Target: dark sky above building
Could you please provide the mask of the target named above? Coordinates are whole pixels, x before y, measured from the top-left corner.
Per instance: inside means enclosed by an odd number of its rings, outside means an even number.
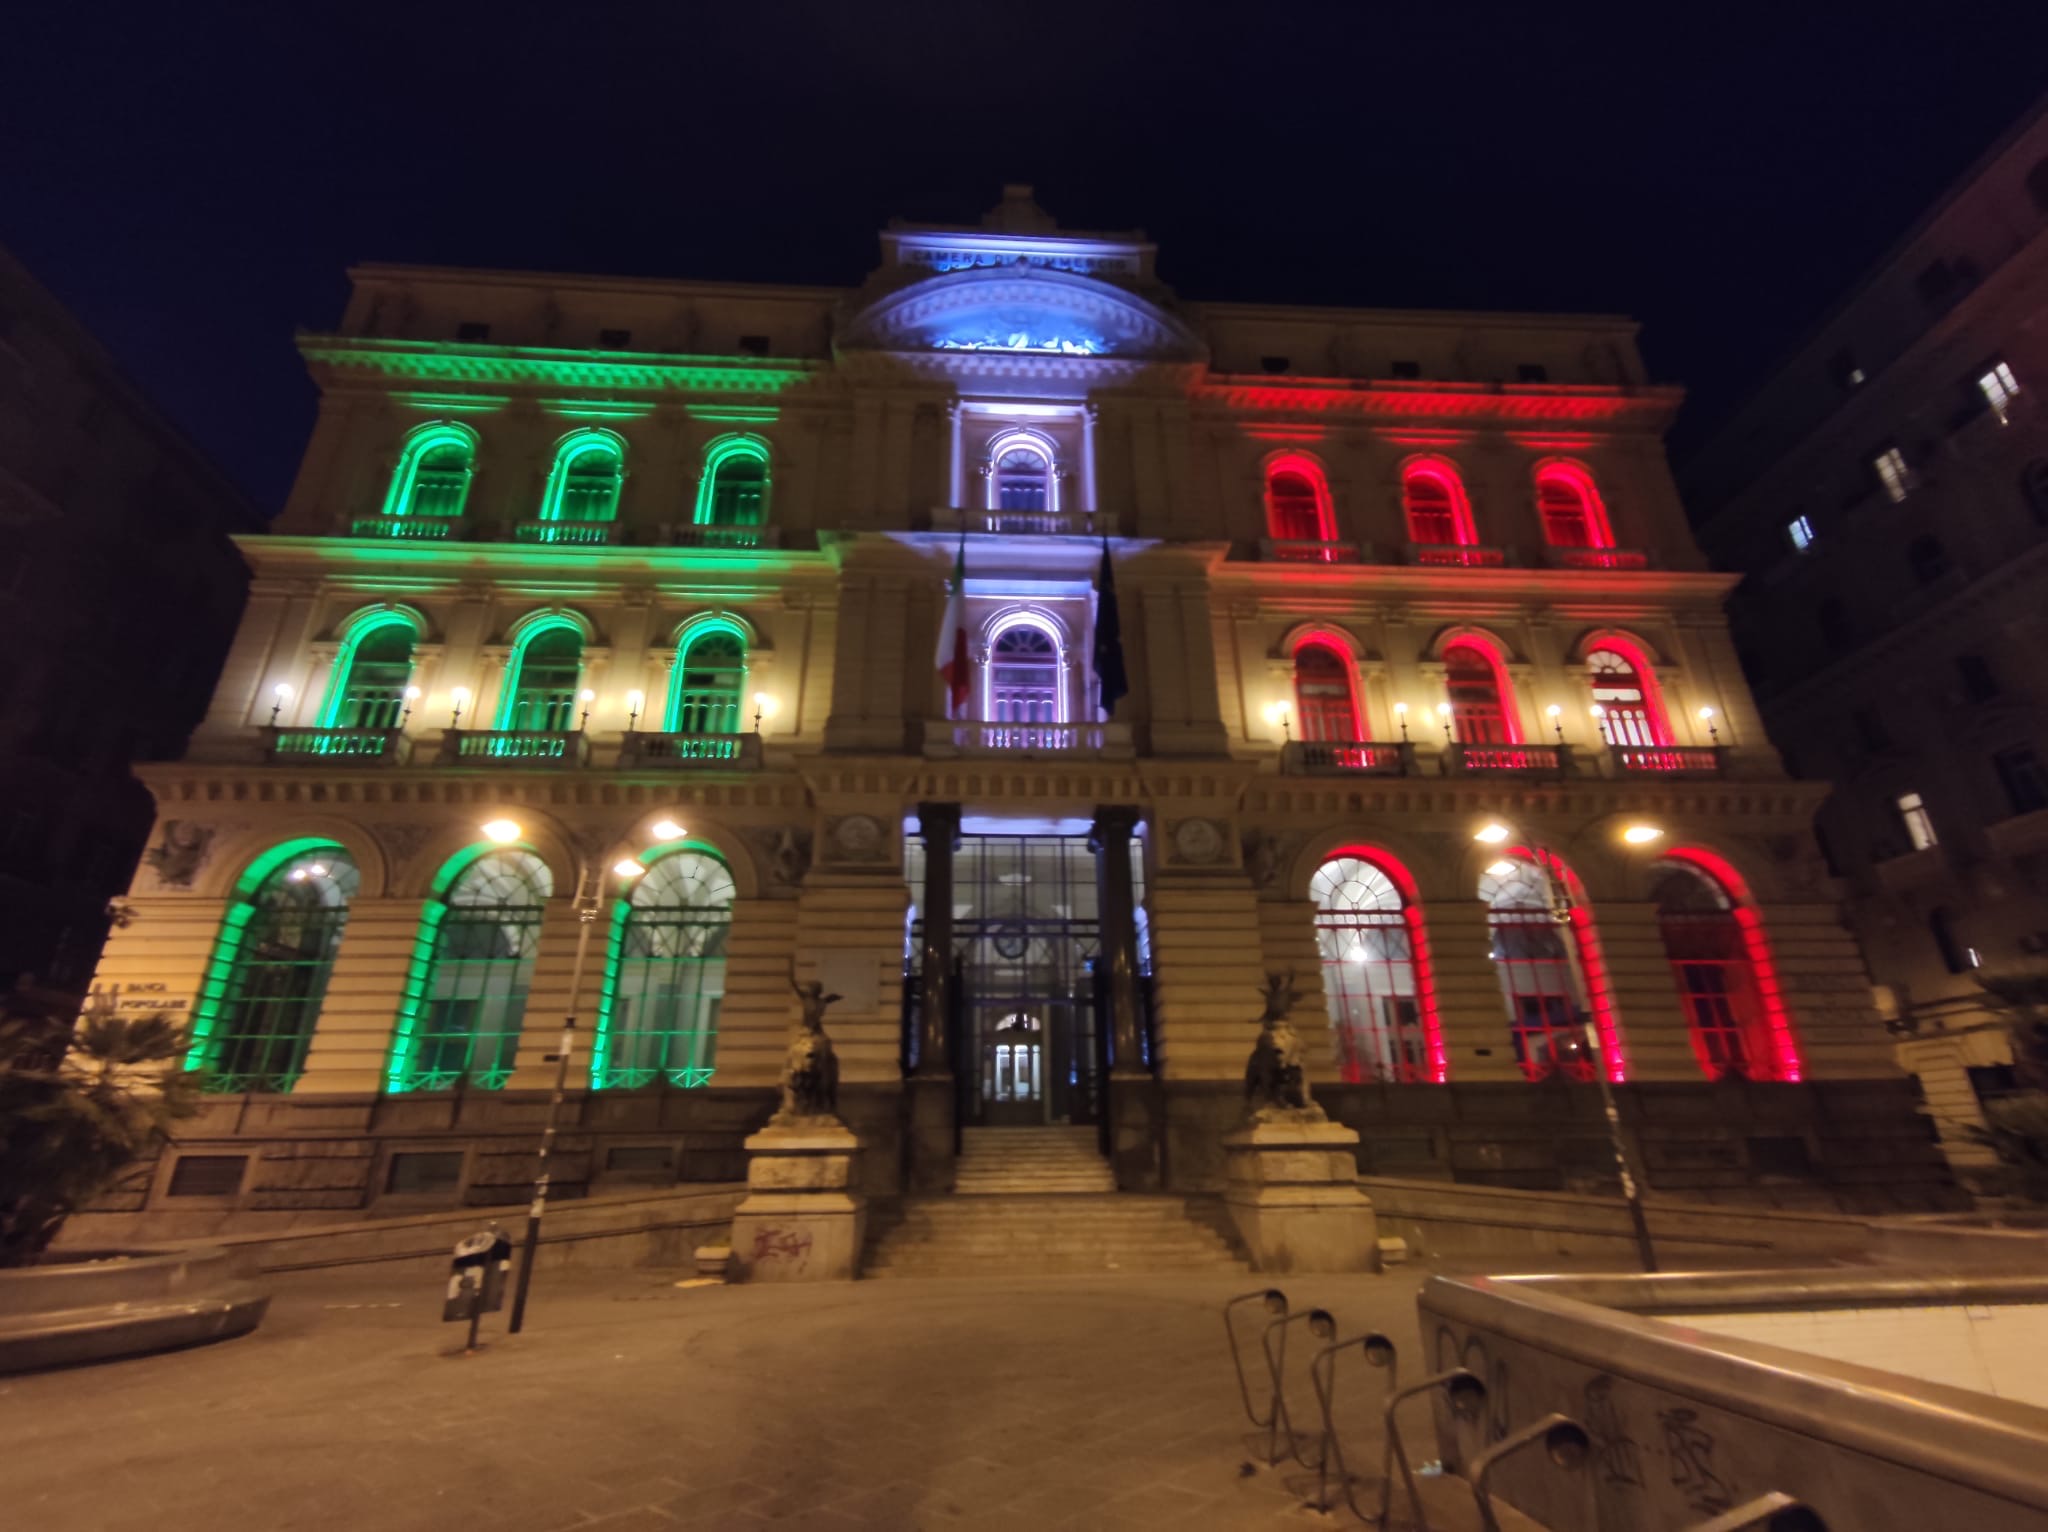
[[[392,5],[380,1],[120,6],[82,2],[18,7],[0,40],[0,237],[113,349],[143,386],[269,508],[283,501],[315,404],[291,335],[338,319],[349,262],[375,260],[723,279],[854,284],[875,264],[874,233],[888,217],[970,223],[1014,179],[1069,227],[1144,228],[1161,244],[1161,272],[1185,297],[1347,305],[1624,311],[1640,318],[1653,373],[1691,387],[1681,451],[2048,85],[2048,5],[2036,0],[1783,0],[1767,5],[1259,4],[751,0],[747,3]]]

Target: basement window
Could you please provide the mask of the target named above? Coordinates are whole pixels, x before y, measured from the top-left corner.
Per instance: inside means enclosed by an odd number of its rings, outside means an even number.
[[[457,1190],[461,1183],[464,1154],[460,1151],[433,1151],[429,1152],[399,1152],[392,1155],[387,1172],[385,1191],[393,1195],[417,1195],[450,1194]]]
[[[172,1197],[233,1197],[239,1193],[249,1159],[248,1155],[181,1155],[174,1165],[166,1195]]]

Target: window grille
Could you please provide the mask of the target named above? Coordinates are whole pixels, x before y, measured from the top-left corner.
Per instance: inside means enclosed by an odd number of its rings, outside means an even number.
[[[1384,870],[1361,858],[1343,856],[1324,863],[1311,879],[1310,892],[1317,906],[1316,933],[1322,961],[1324,995],[1337,1048],[1340,1076],[1347,1082],[1417,1082],[1432,1079],[1426,1036],[1420,1019],[1415,946],[1410,914],[1399,891]]]
[[[1481,876],[1479,895],[1489,907],[1490,952],[1509,1015],[1510,1034],[1516,1060],[1526,1078],[1535,1082],[1559,1073],[1575,1081],[1592,1081],[1595,1067],[1575,1012],[1570,961],[1565,941],[1546,899],[1543,874],[1530,860],[1506,857]]]
[[[635,884],[617,914],[593,1074],[596,1088],[639,1087],[659,1080],[684,1089],[705,1085],[714,1074],[717,1027],[725,989],[727,951],[735,889],[730,873],[715,856],[686,850],[659,859]]]
[[[1618,749],[1666,746],[1669,742],[1661,723],[1650,704],[1644,680],[1630,661],[1617,651],[1596,649],[1588,658],[1592,696],[1597,709],[1599,729],[1608,745]]]
[[[551,879],[544,863],[530,851],[511,849],[485,853],[462,871],[430,914],[432,943],[416,999],[408,1004],[415,1013],[411,1034],[401,1038],[401,1054],[392,1084],[399,1090],[439,1090],[465,1083],[487,1089],[501,1088],[512,1074]]]
[[[992,742],[1006,748],[1027,748],[1043,742],[1037,727],[1063,722],[1061,660],[1056,641],[1039,627],[1020,622],[1003,630],[992,644],[986,680],[987,723],[1000,726]]]

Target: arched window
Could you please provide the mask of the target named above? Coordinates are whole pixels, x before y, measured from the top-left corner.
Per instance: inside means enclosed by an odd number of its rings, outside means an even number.
[[[1405,873],[1375,857],[1348,850],[1325,862],[1312,877],[1309,891],[1317,907],[1316,930],[1322,962],[1324,995],[1337,1048],[1340,1077],[1347,1082],[1442,1082],[1447,1076],[1422,920]]]
[[[675,667],[667,727],[673,733],[704,735],[740,734],[747,671],[745,638],[735,629],[721,622],[703,625],[685,636]]]
[[[1602,646],[1588,655],[1589,682],[1600,733],[1610,747],[1621,749],[1669,746],[1672,742],[1653,678],[1644,661],[1615,647]]]
[[[1547,544],[1559,548],[1606,548],[1614,546],[1603,503],[1589,472],[1574,464],[1550,463],[1539,468],[1536,475],[1537,504]]]
[[[1438,459],[1422,459],[1408,465],[1403,471],[1403,494],[1410,540],[1418,545],[1471,546],[1478,542],[1466,493],[1455,467]]]
[[[1000,742],[1015,747],[1037,742],[1032,727],[1063,723],[1065,710],[1060,646],[1052,634],[1030,622],[1013,622],[998,633],[991,645],[985,681],[985,718],[988,723],[1011,726],[1001,734]]]
[[[384,515],[456,519],[462,515],[474,469],[477,438],[469,428],[449,422],[438,422],[417,428],[406,440],[384,505]]]
[[[1329,487],[1322,470],[1313,460],[1299,456],[1277,458],[1268,466],[1265,493],[1269,539],[1278,542],[1330,543],[1336,539]]]
[[[611,432],[591,430],[572,434],[559,445],[542,506],[541,520],[583,523],[603,523],[615,520],[623,477],[624,443]]]
[[[1026,516],[1058,510],[1053,454],[1044,440],[1032,435],[1012,434],[1001,437],[991,444],[988,491],[989,509]]]
[[[337,654],[321,727],[357,730],[394,730],[407,710],[406,692],[412,677],[417,631],[410,619],[401,614],[386,612],[360,620],[349,629]]]
[[[1652,891],[1663,943],[1687,1018],[1694,1051],[1704,1073],[1711,1079],[1736,1078],[1764,1081],[1798,1081],[1801,1068],[1774,963],[1757,910],[1734,869],[1714,854],[1690,848],[1677,851],[1659,863]]]
[[[499,729],[535,732],[565,732],[575,729],[584,640],[580,630],[567,622],[551,622],[528,630],[516,645],[509,669],[509,681],[500,710]]]
[[[1570,951],[1547,892],[1545,874],[1530,852],[1514,850],[1490,864],[1479,879],[1478,895],[1489,908],[1490,952],[1507,1009],[1515,1056],[1524,1076],[1533,1081],[1559,1074],[1580,1082],[1594,1079],[1595,1065],[1578,1014]],[[1589,911],[1568,868],[1553,861],[1556,876],[1574,892],[1567,920],[1580,956],[1586,996],[1600,1035],[1610,1080],[1620,1082],[1625,1075],[1603,961]]]
[[[461,1084],[484,1089],[501,1089],[512,1073],[547,901],[553,890],[547,865],[529,849],[506,847],[450,863],[425,909],[401,1005],[386,1085],[392,1092],[447,1089]]]
[[[208,1072],[207,1090],[222,1092],[289,1092],[300,1076],[360,876],[345,850],[332,842],[299,840],[275,849],[250,867],[232,897],[194,1006],[193,1039],[186,1066]]]
[[[1907,558],[1916,581],[1923,586],[1933,584],[1949,571],[1950,563],[1944,547],[1938,538],[1931,535],[1923,535],[1913,539],[1908,545]]]
[[[1519,729],[1496,658],[1474,642],[1456,642],[1444,649],[1445,681],[1455,739],[1463,746],[1518,743]]]
[[[729,437],[712,444],[707,453],[694,516],[695,524],[725,527],[756,527],[764,523],[769,479],[769,449],[765,443],[754,437]]]
[[[1302,643],[1294,654],[1294,682],[1298,736],[1305,741],[1349,742],[1364,739],[1363,720],[1358,705],[1351,663],[1347,656],[1329,643],[1312,640]]]
[[[2048,457],[2031,460],[2022,470],[2021,481],[2022,496],[2032,516],[2038,522],[2048,525]]]
[[[716,1034],[726,980],[727,945],[736,885],[721,860],[701,850],[685,849],[662,856],[633,885],[630,896],[616,906],[592,1063],[595,1088],[640,1087],[659,1079],[683,1088],[705,1085],[714,1073]]]

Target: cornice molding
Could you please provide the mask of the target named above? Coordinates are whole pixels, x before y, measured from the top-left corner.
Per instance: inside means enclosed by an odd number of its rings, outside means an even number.
[[[323,386],[334,376],[356,375],[413,382],[513,384],[650,393],[774,394],[831,374],[830,364],[818,361],[610,352],[553,348],[303,334],[297,338],[299,349]]]

